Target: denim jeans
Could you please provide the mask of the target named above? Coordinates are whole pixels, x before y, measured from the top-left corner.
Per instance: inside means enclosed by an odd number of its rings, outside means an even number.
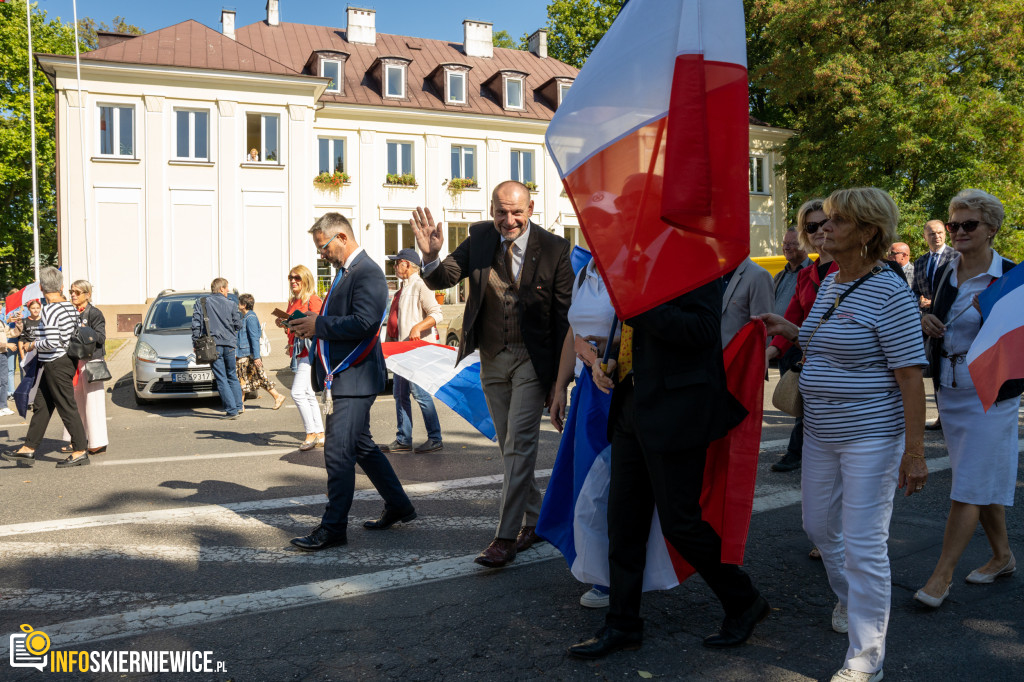
[[[8,395],[14,391],[13,380],[10,378],[12,373],[7,372],[8,366],[5,364],[2,368],[3,372],[0,372],[0,409],[6,408]],[[4,356],[8,355],[8,351],[3,351]],[[3,359],[4,363],[8,362],[5,356]]]
[[[237,376],[235,347],[223,345],[217,345],[218,358],[211,366],[214,376],[215,382],[226,412],[230,416],[238,414],[242,405],[242,399],[241,388]]]
[[[17,351],[6,351],[6,368],[0,366],[0,371],[6,369],[7,379],[7,389],[9,394],[13,394],[18,385],[15,382],[15,370],[19,356]]]
[[[442,441],[440,425],[433,398],[428,392],[396,374],[393,378],[393,394],[396,406],[397,426],[396,439],[400,444],[411,445],[413,429],[411,407],[410,393],[420,407],[429,440]]]

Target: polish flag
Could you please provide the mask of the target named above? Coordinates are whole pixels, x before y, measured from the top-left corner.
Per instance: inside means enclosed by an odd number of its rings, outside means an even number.
[[[33,282],[5,298],[5,307],[8,312],[13,312],[30,301],[44,298],[38,282]]]
[[[744,13],[741,0],[630,0],[588,60],[548,127],[546,142],[620,318],[627,319],[708,282],[735,268],[749,253],[748,143],[749,127]]]
[[[1019,380],[1012,391],[1006,382],[1024,379],[1024,320],[1020,313],[1024,306],[1024,267],[1017,265],[993,282],[978,298],[984,323],[971,346],[966,359],[971,377],[986,412],[994,404],[1001,394],[1004,399],[1018,395],[1023,386]]]

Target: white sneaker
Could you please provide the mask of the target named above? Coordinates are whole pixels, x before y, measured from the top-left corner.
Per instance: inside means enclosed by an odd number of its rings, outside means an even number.
[[[0,411],[0,416],[8,416],[13,415],[16,413],[14,411],[9,408],[5,407],[3,407]]]
[[[838,601],[832,613],[832,629],[838,633],[848,633],[849,628],[848,619],[848,613],[847,608],[842,606]]]
[[[883,679],[883,670],[881,669],[873,673],[857,671],[847,668],[843,668],[831,677],[831,682],[878,682]]]
[[[593,588],[581,596],[580,601],[581,606],[588,608],[605,608],[609,606],[609,593]]]

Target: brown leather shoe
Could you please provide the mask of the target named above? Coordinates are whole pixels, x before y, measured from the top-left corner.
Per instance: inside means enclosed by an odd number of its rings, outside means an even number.
[[[486,549],[477,556],[474,560],[475,563],[492,568],[502,567],[514,561],[516,554],[516,540],[495,538]]]
[[[537,543],[544,542],[542,538],[535,533],[536,526],[523,526],[519,532],[516,541],[516,552],[522,552]]]

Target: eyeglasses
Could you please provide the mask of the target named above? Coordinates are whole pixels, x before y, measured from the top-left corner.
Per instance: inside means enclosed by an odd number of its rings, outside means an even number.
[[[807,234],[813,234],[826,223],[830,220],[827,218],[821,221],[815,222],[809,222],[805,223],[804,229]]]
[[[322,246],[318,247],[317,251],[318,255],[324,253],[327,248],[337,237],[340,232],[335,235],[324,244]]]
[[[83,295],[84,292],[75,289],[71,289],[70,292],[71,295],[76,296]]]
[[[909,256],[909,252],[906,252],[890,250],[887,255],[893,256],[900,255],[904,255]]]
[[[949,222],[945,224],[946,229],[952,234],[955,234],[957,231],[962,229],[966,233],[973,233],[983,221],[977,220],[967,220],[969,221],[957,222]]]
[[[301,281],[301,276],[295,275],[289,275],[287,279],[291,281]]]

